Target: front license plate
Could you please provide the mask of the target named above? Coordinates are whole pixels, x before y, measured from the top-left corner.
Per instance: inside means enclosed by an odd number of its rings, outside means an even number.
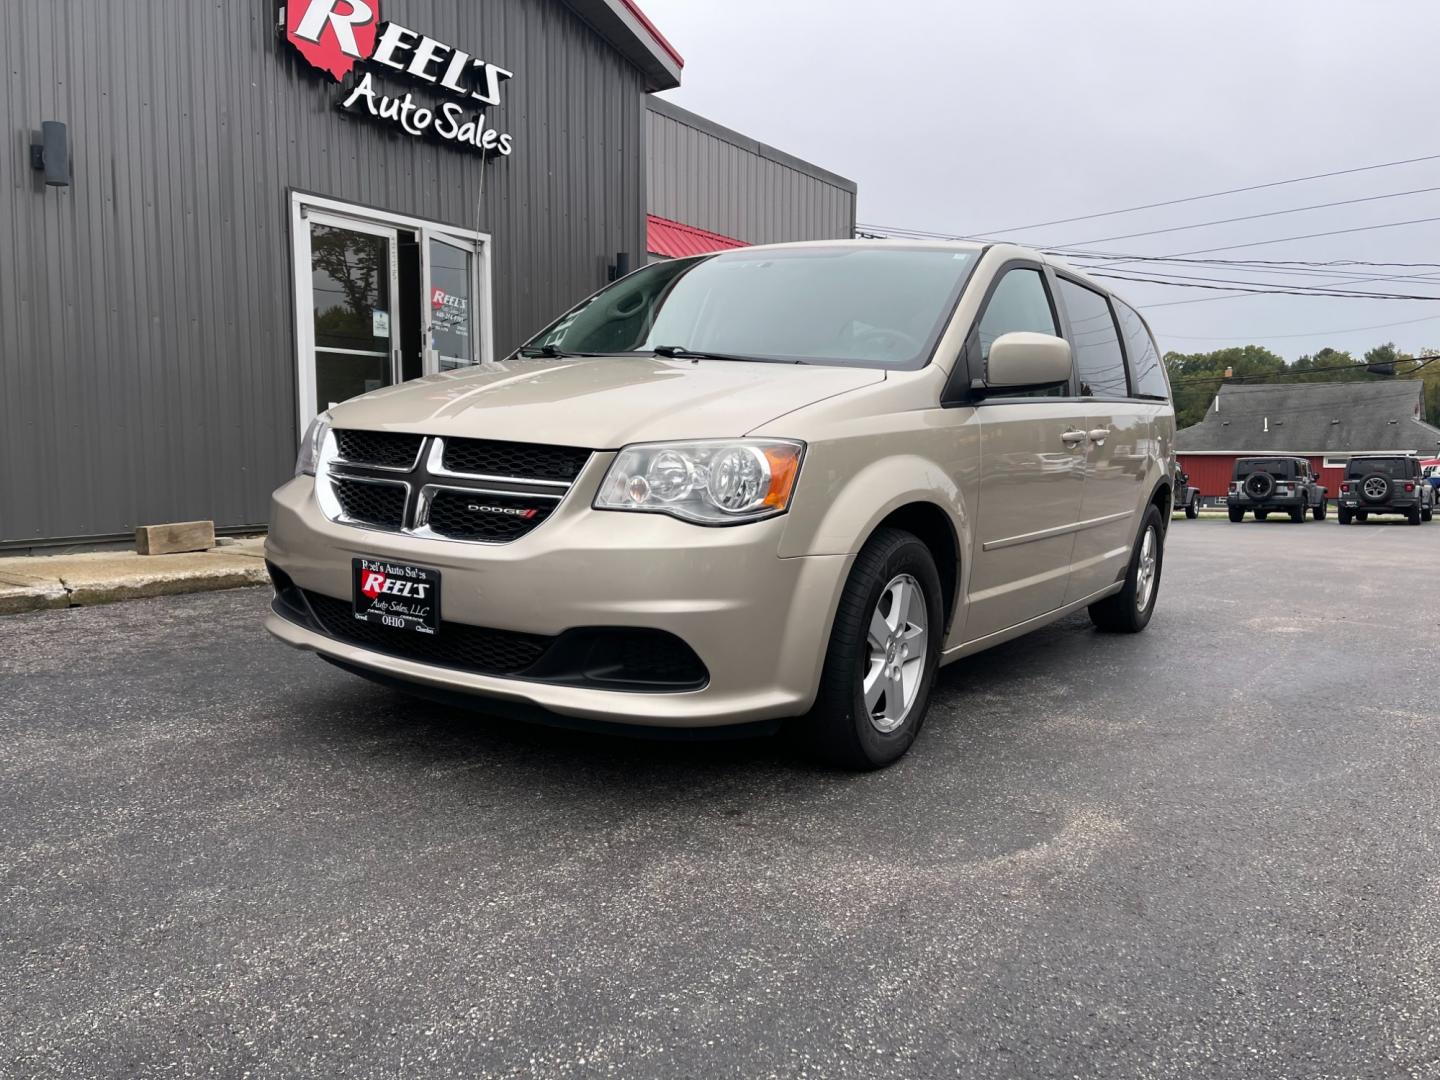
[[[352,562],[353,590],[353,612],[357,619],[386,626],[395,630],[437,634],[440,624],[440,573],[435,570],[380,559],[354,558]]]

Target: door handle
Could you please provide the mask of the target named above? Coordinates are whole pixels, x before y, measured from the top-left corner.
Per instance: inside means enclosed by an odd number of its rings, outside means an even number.
[[[1087,433],[1079,430],[1067,430],[1061,434],[1061,441],[1069,447],[1073,448],[1083,443],[1087,438]]]
[[[1110,432],[1110,428],[1099,428],[1088,431],[1088,439],[1097,445],[1103,445]]]

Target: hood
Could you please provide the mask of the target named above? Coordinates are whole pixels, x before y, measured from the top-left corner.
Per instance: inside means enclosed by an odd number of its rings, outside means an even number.
[[[728,361],[697,361],[644,357],[583,359],[515,359],[440,374],[375,391],[332,408],[335,426],[577,446],[597,450],[615,449],[632,442],[740,436],[780,416],[826,398],[885,381],[885,372],[873,369]]]

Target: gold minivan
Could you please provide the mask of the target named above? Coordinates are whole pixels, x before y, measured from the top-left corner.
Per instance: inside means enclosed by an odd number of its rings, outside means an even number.
[[[267,626],[278,638],[360,675],[427,693],[573,721],[699,730],[794,723],[821,754],[852,768],[879,768],[903,755],[922,728],[937,667],[1086,608],[1101,630],[1138,633],[1155,610],[1170,512],[1174,418],[1164,366],[1148,326],[1134,309],[1089,278],[1022,247],[884,241],[839,241],[748,248],[645,266],[581,303],[504,361],[378,390],[329,409],[306,432],[294,479],[276,491],[266,555],[277,592]]]

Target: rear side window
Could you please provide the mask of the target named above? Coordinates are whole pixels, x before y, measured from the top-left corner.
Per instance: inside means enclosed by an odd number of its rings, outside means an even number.
[[[1106,297],[1088,288],[1062,278],[1059,282],[1059,291],[1069,317],[1076,369],[1080,382],[1080,395],[1085,397],[1124,398],[1130,394],[1118,330]]]
[[[1170,396],[1166,374],[1161,356],[1147,327],[1137,312],[1124,302],[1112,297],[1124,339],[1134,395],[1168,400]]]
[[[1013,332],[1032,332],[1058,336],[1059,331],[1041,271],[1025,268],[1017,268],[1006,272],[990,297],[978,327],[978,335],[982,366],[994,341],[1002,335]],[[1064,396],[1068,394],[1068,387],[1060,386],[1043,390],[1017,392],[995,391],[992,396],[1003,397]]]

